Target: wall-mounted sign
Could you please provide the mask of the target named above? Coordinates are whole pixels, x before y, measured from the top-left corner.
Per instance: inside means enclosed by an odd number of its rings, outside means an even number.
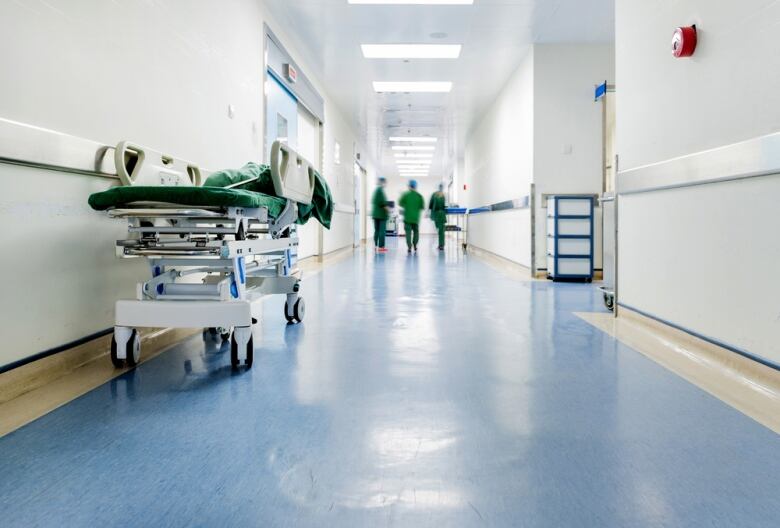
[[[288,63],[283,65],[285,78],[291,83],[295,83],[297,80],[297,76],[298,74],[296,68]]]

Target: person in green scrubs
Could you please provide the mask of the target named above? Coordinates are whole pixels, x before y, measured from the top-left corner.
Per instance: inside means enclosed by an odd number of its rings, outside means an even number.
[[[437,191],[432,194],[429,203],[429,207],[431,218],[435,223],[438,233],[438,250],[444,250],[445,242],[446,216],[446,199],[443,191],[444,185],[440,184]]]
[[[399,205],[403,210],[405,233],[408,252],[417,251],[417,247],[419,242],[419,226],[421,213],[425,208],[425,202],[423,196],[416,190],[417,186],[416,180],[410,180],[409,184],[409,188],[401,197],[399,201]]]
[[[386,195],[384,189],[386,185],[386,178],[379,176],[377,186],[372,197],[372,210],[371,215],[374,222],[374,238],[375,250],[380,253],[386,253],[385,242],[386,236],[386,226],[389,215]]]

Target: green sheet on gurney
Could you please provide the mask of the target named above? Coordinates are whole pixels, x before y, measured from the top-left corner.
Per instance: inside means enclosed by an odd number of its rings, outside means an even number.
[[[89,198],[89,204],[93,209],[100,210],[125,206],[135,202],[159,202],[190,206],[244,207],[248,208],[267,207],[270,216],[276,217],[282,213],[287,200],[276,196],[269,166],[250,162],[238,170],[224,170],[211,174],[202,187],[192,186],[127,186],[115,187],[99,193],[92,194]],[[297,223],[303,224],[313,217],[325,227],[330,228],[334,205],[331,192],[326,182],[319,173],[315,173],[315,183],[312,204],[298,204],[298,216]],[[224,188],[252,178],[258,178],[230,189]]]

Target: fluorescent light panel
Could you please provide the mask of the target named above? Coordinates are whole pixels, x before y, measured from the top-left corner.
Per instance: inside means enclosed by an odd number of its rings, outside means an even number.
[[[439,139],[435,137],[425,137],[390,137],[389,140],[391,142],[401,142],[424,143],[436,143]]]
[[[431,151],[435,150],[435,146],[391,146],[392,150],[399,151]]]
[[[395,156],[397,160],[404,159],[428,159],[433,157],[433,153],[419,153],[405,154],[397,152],[396,151]]]
[[[403,81],[393,82],[395,81],[385,82],[375,81],[373,84],[374,90],[378,93],[403,92],[432,93],[446,93],[451,91],[452,87],[452,82],[429,81]]]
[[[475,0],[347,0],[348,4],[365,5],[472,5]]]
[[[368,59],[456,59],[460,56],[462,45],[417,44],[363,44],[361,47],[364,57]]]

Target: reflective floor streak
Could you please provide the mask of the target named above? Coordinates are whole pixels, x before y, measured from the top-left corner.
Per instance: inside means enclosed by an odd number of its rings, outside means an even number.
[[[0,526],[517,526],[542,527],[669,526],[780,527],[780,437],[574,315],[601,309],[600,292],[592,285],[521,281],[508,278],[479,260],[459,255],[454,248],[444,256],[426,249],[416,258],[397,250],[383,256],[361,254],[331,265],[304,283],[308,317],[302,326],[284,325],[281,298],[268,298],[263,324],[256,334],[255,364],[251,371],[232,372],[227,349],[206,336],[197,336],[32,423],[0,439]]]

